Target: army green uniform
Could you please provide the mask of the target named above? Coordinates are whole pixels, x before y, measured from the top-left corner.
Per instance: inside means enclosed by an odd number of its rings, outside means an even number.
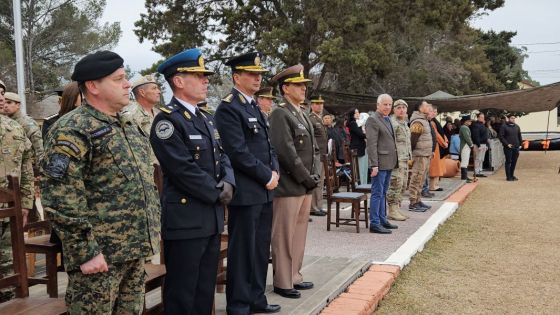
[[[407,124],[406,120],[399,120],[392,116],[391,121],[395,135],[398,160],[399,165],[391,173],[391,180],[387,195],[388,206],[400,206],[402,194],[406,189],[408,174],[408,161],[412,159],[411,144],[411,137],[410,130]]]
[[[143,306],[144,288],[144,259],[158,251],[160,203],[154,184],[152,167],[144,157],[151,153],[146,135],[132,121],[121,115],[114,117],[102,113],[86,103],[59,119],[51,129],[45,148],[45,158],[42,164],[42,199],[46,214],[53,224],[53,228],[62,240],[65,266],[70,279],[66,299],[71,314],[106,314],[111,312],[140,314]],[[79,267],[102,252],[109,267],[109,272],[83,275]]]
[[[42,159],[44,154],[43,140],[41,130],[39,126],[35,120],[29,116],[22,114],[19,110],[9,117],[18,122],[23,128],[27,137],[31,142],[33,150],[34,156],[33,166],[38,167],[39,163]]]
[[[30,142],[26,137],[24,130],[17,122],[0,114],[0,187],[7,187],[7,175],[14,175],[19,177],[22,203],[22,208],[31,209],[33,204],[34,190],[32,163],[33,153]],[[0,221],[0,276],[13,272],[12,263],[12,254],[10,236],[9,221]],[[3,302],[14,297],[14,289],[9,289],[0,292],[0,302]]]
[[[153,115],[149,113],[137,102],[133,102],[123,110],[123,115],[137,124],[143,132],[149,136],[154,118],[160,111],[155,107],[153,109]],[[150,145],[150,160],[154,163],[160,164],[159,163]]]

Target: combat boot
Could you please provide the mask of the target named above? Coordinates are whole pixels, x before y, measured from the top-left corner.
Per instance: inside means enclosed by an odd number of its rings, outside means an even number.
[[[398,221],[404,221],[408,218],[404,216],[398,211],[397,205],[389,205],[388,211],[389,209],[388,218],[388,219]]]
[[[471,183],[472,181],[468,176],[467,168],[461,168],[461,180],[466,180],[467,183]]]

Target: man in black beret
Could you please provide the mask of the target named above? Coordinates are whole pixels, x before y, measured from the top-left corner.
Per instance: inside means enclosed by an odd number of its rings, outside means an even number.
[[[268,122],[255,101],[255,94],[260,88],[263,72],[268,71],[260,66],[261,53],[253,52],[232,58],[225,63],[232,68],[234,87],[229,95],[224,98],[216,111],[215,117],[224,150],[229,157],[233,168],[238,189],[228,209],[228,270],[226,292],[228,314],[274,313],[280,311],[280,306],[268,304],[265,292],[271,239],[273,191],[278,184],[279,179],[277,158],[270,141]]]
[[[85,98],[85,103],[57,120],[52,127],[45,145],[45,156],[41,166],[42,202],[47,217],[53,225],[53,229],[61,239],[64,253],[64,263],[69,279],[66,298],[69,314],[140,314],[143,308],[145,271],[144,260],[159,251],[159,221],[160,207],[158,195],[154,187],[152,166],[149,159],[150,149],[146,135],[131,121],[117,114],[129,101],[129,84],[123,66],[123,59],[115,53],[108,51],[101,51],[86,56],[76,64],[72,78],[76,80]]]

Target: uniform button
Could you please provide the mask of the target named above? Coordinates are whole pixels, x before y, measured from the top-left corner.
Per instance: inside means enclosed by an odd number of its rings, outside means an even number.
[[[200,150],[200,147],[198,146],[197,145],[196,150]]]
[[[213,151],[216,152],[216,148],[214,148]]]
[[[216,165],[220,164],[219,163],[219,161],[216,161]]]
[[[187,200],[186,198],[182,198],[181,201],[182,204],[186,204]]]

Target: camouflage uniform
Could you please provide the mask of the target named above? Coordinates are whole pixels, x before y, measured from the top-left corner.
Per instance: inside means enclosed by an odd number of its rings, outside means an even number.
[[[401,121],[392,116],[391,121],[395,135],[398,159],[399,163],[398,167],[391,172],[391,179],[389,188],[387,194],[387,198],[389,206],[400,206],[402,194],[406,189],[408,174],[408,161],[412,159],[411,145],[410,138],[411,140],[410,130],[405,119]]]
[[[31,209],[33,204],[34,190],[32,164],[32,158],[33,154],[30,141],[26,137],[23,128],[15,121],[0,114],[0,187],[7,187],[7,175],[14,175],[19,177],[20,187],[22,194],[22,208]],[[10,236],[9,222],[5,221],[0,221],[0,276],[13,272],[12,265],[12,254]],[[14,297],[14,289],[9,289],[0,292],[0,302],[3,302]],[[4,206],[0,203],[0,207]]]
[[[149,136],[154,118],[160,111],[155,106],[153,109],[153,115],[147,112],[138,102],[133,102],[123,110],[123,115],[137,124],[143,132]],[[154,163],[160,164],[159,163],[150,145],[150,160]]]
[[[112,310],[117,313],[138,313],[142,310],[144,291],[144,259],[158,251],[160,203],[153,181],[153,169],[145,159],[150,149],[146,135],[133,122],[122,116],[111,117],[86,104],[59,119],[51,128],[45,149],[45,158],[42,164],[42,199],[46,214],[53,224],[53,228],[62,240],[65,266],[69,277],[69,285],[66,296],[70,314],[103,313]],[[83,275],[79,266],[102,253],[109,267],[109,272]]]
[[[9,117],[18,122],[23,128],[27,137],[31,142],[33,150],[34,156],[33,166],[38,167],[39,163],[42,159],[44,154],[43,140],[41,130],[39,126],[35,120],[29,116],[22,114],[19,110]]]

